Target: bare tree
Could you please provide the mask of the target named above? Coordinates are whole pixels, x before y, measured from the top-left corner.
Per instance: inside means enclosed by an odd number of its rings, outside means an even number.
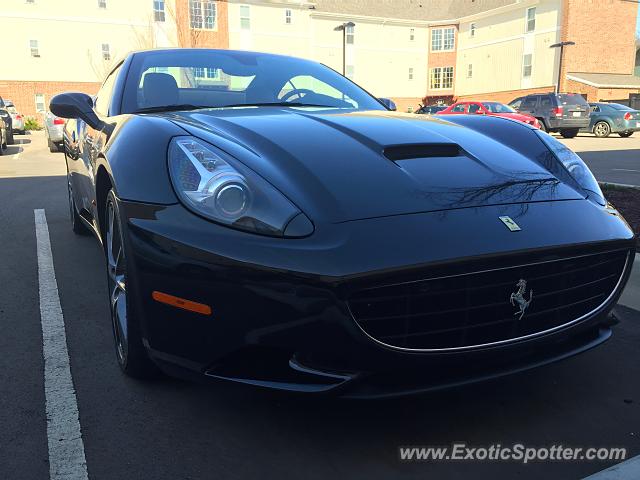
[[[105,79],[106,75],[110,72],[113,65],[113,60],[107,60],[103,58],[102,53],[100,55],[96,55],[91,49],[87,49],[87,55],[89,64],[96,77],[96,81],[101,82]]]
[[[191,22],[189,8],[189,0],[175,0],[175,3],[166,5],[167,14],[171,20],[175,23],[176,29],[176,44],[182,48],[195,48],[204,46],[203,30],[199,29],[191,28]]]
[[[158,47],[157,41],[153,18],[149,16],[145,25],[143,26],[131,26],[135,40],[135,45],[136,49],[150,49]]]

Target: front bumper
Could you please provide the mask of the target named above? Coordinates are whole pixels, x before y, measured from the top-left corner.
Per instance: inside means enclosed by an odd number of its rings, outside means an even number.
[[[431,390],[512,373],[574,355],[606,340],[611,335],[609,314],[618,297],[630,271],[625,271],[620,288],[606,305],[582,322],[543,336],[507,344],[458,352],[408,352],[382,346],[363,333],[349,312],[346,299],[354,285],[422,272],[433,263],[441,264],[461,258],[489,263],[507,253],[531,251],[543,256],[545,249],[575,248],[602,243],[632,250],[634,237],[622,219],[589,202],[583,200],[530,204],[519,222],[527,234],[512,234],[501,224],[486,224],[486,219],[508,214],[516,217],[521,205],[449,211],[445,221],[441,214],[420,214],[320,226],[310,239],[284,240],[247,234],[222,227],[195,216],[179,205],[159,206],[121,202],[127,222],[127,242],[131,264],[128,282],[135,284],[138,301],[133,307],[142,320],[143,339],[152,358],[169,373],[198,378],[218,378],[279,389],[306,392],[336,392],[345,396],[374,397]],[[212,316],[201,315],[153,301],[152,291],[159,291],[211,306]],[[567,223],[579,205],[582,225]],[[469,233],[482,230],[484,234],[470,241]]]

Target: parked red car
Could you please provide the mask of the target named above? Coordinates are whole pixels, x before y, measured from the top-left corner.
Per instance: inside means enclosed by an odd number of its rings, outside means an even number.
[[[529,115],[523,114],[504,104],[498,102],[488,101],[482,102],[458,102],[437,113],[437,115],[462,114],[475,114],[496,116],[514,119],[530,125],[536,128],[540,128],[540,123],[536,118]]]

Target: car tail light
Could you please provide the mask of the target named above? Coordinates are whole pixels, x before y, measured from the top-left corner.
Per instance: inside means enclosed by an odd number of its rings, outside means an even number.
[[[23,116],[22,118],[22,115],[16,115],[16,119],[18,120],[22,120]]]
[[[632,114],[630,112],[626,112],[624,116],[624,120],[628,120],[627,121],[632,119]]]
[[[61,118],[56,118],[53,120],[53,124],[56,125],[63,125],[65,122],[65,120]]]
[[[557,107],[552,110],[552,114],[556,117],[562,117],[563,113],[563,108],[564,107],[560,106],[558,107]]]

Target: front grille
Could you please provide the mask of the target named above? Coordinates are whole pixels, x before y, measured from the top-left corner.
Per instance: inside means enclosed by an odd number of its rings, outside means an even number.
[[[618,250],[536,263],[450,276],[446,275],[398,284],[367,288],[352,294],[347,301],[355,321],[368,335],[385,344],[407,349],[438,349],[461,348],[511,340],[541,332],[570,323],[596,309],[608,299],[618,284],[625,267],[628,254],[627,250]],[[512,293],[517,294],[520,279],[527,281],[523,297],[532,300],[521,319],[516,298],[513,307],[510,300]]]

